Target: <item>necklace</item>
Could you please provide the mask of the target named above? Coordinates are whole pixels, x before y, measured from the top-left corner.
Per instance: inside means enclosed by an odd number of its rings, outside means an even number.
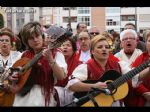
[[[4,53],[1,52],[1,55],[3,66],[6,67],[8,63],[8,59],[10,55],[10,53],[6,53],[2,52]]]
[[[1,54],[4,58],[5,57],[9,56],[10,53],[7,53],[1,52]]]

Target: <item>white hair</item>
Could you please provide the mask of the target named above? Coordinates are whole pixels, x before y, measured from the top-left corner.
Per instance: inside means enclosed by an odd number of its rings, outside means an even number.
[[[138,36],[135,30],[131,29],[127,29],[123,31],[120,33],[120,38],[121,42],[123,38],[124,38],[125,34],[130,33],[132,33],[136,39]]]

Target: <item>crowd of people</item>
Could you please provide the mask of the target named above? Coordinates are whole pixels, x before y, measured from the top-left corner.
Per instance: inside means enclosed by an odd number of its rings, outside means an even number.
[[[12,30],[8,28],[4,28],[0,29],[0,106],[12,107],[25,106],[39,106],[56,107],[79,106],[104,106],[119,107],[142,106],[140,107],[150,106],[150,70],[149,66],[150,48],[150,31],[147,29],[141,37],[136,30],[135,25],[131,23],[126,24],[123,31],[120,32],[120,34],[113,30],[110,32],[105,31],[101,33],[96,26],[88,29],[85,23],[78,23],[76,29],[76,34],[73,33],[69,23],[67,29],[55,25],[43,26],[38,22],[34,21],[23,25],[18,34],[14,34]],[[96,96],[92,94],[96,92]],[[85,100],[81,100],[84,96]]]

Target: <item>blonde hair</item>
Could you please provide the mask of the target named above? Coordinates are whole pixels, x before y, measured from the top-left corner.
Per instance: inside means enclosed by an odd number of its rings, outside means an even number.
[[[112,41],[113,38],[109,32],[105,31],[101,33],[103,34],[102,35],[106,37],[107,38],[111,38]]]
[[[146,30],[144,33],[145,42],[146,40],[147,42],[148,37],[150,37],[150,30]]]
[[[90,48],[91,51],[94,50],[95,45],[99,42],[104,40],[105,41],[108,43],[109,46],[109,44],[105,36],[100,34],[100,35],[95,36],[92,40],[91,38],[91,50]],[[91,54],[92,59],[93,57],[93,55]]]

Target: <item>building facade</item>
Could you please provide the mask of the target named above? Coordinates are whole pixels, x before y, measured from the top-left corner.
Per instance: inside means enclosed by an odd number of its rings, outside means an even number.
[[[118,32],[122,31],[123,30],[126,23],[131,23],[135,24],[136,28],[137,31],[143,33],[144,30],[149,29],[150,23],[150,7],[106,7],[106,30],[108,31],[112,29],[113,29]]]
[[[5,7],[5,13],[6,26],[11,29],[12,29],[13,32],[18,33],[23,25],[30,21],[39,21],[42,25],[46,25],[53,24],[66,28],[68,23],[70,22],[72,27],[73,31],[76,31],[76,27],[79,22],[83,22],[86,23],[88,29],[94,26],[97,26],[101,32],[105,30],[105,7]]]

